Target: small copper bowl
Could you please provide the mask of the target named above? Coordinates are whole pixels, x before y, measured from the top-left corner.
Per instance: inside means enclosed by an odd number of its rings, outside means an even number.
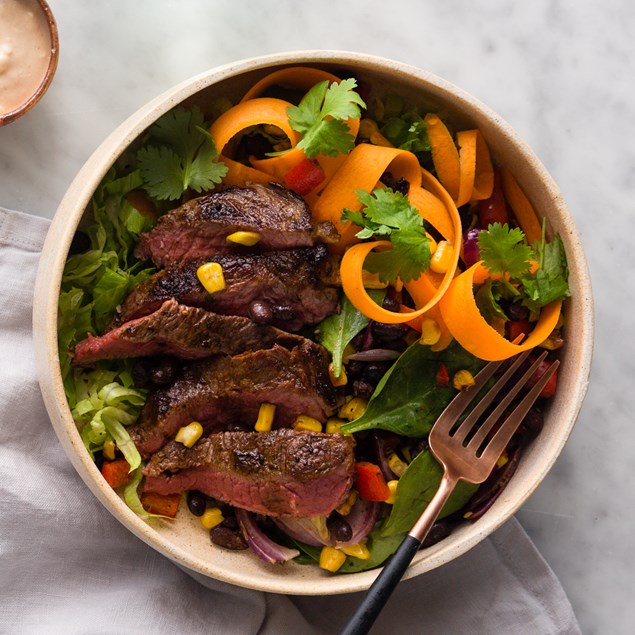
[[[52,12],[49,6],[45,0],[35,0],[34,7],[38,6],[45,18],[47,24],[50,37],[50,56],[48,66],[40,84],[29,98],[15,109],[4,113],[0,112],[0,127],[17,119],[30,110],[42,97],[47,90],[53,78],[58,64],[59,54],[59,45],[57,25]]]

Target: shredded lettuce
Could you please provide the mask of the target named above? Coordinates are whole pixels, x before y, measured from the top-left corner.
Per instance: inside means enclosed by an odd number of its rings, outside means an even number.
[[[72,368],[70,352],[73,346],[90,334],[102,333],[111,320],[117,307],[131,290],[154,272],[154,268],[136,259],[133,252],[139,234],[152,228],[152,221],[138,212],[126,199],[127,193],[142,186],[138,170],[117,179],[113,168],[107,175],[93,197],[92,208],[94,223],[85,230],[90,242],[90,248],[83,253],[73,255],[68,258],[62,278],[58,315],[58,342],[60,363],[66,396],[86,448],[93,455],[102,448],[107,439],[113,439],[133,470],[139,468],[141,458],[125,427],[135,422],[145,400],[145,391],[133,388],[129,361],[121,360],[100,363],[97,369],[90,371]]]

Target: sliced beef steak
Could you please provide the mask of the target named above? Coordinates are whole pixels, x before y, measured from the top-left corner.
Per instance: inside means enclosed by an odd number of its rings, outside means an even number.
[[[222,266],[226,288],[213,294],[208,293],[197,278],[197,269],[205,260],[190,261],[161,270],[135,288],[122,305],[115,318],[113,327],[156,311],[166,300],[174,298],[181,304],[203,308],[222,314],[246,316],[259,323],[271,324],[287,330],[297,330],[307,324],[316,324],[337,310],[338,295],[336,289],[326,286],[321,279],[321,273],[328,275],[334,264],[325,245],[312,248],[302,248],[257,254],[237,254],[213,256],[207,260],[217,262]]]
[[[269,326],[259,325],[244,317],[219,315],[201,309],[179,305],[175,300],[168,300],[156,311],[147,316],[131,321],[99,337],[91,336],[77,344],[73,353],[73,363],[77,365],[87,365],[99,360],[165,354],[169,354],[186,359],[198,359],[220,354],[233,355],[247,351],[269,348],[277,343],[291,347],[304,339]]]
[[[323,421],[333,414],[338,404],[338,394],[328,378],[329,356],[325,349],[304,338],[291,335],[302,343],[290,349],[275,344],[272,348],[230,357],[219,357],[192,363],[170,387],[158,390],[150,395],[141,414],[140,423],[129,429],[132,438],[144,459],[155,452],[174,436],[180,427],[194,421],[201,422],[207,431],[222,430],[227,426],[240,424],[253,430],[261,403],[276,404],[274,424],[278,427],[288,427],[302,413]]]
[[[144,491],[168,494],[193,489],[240,508],[267,515],[287,515],[310,517],[329,514],[344,500],[352,484],[354,468],[353,440],[345,435],[304,432],[284,429],[264,433],[252,432],[226,432],[212,435],[189,449],[174,441],[152,457],[144,471],[146,475]]]
[[[219,254],[235,252],[237,248],[226,241],[227,236],[237,231],[251,231],[259,233],[260,239],[256,247],[260,251],[278,250],[312,246],[318,242],[337,241],[337,234],[331,224],[313,227],[309,211],[303,199],[292,192],[276,185],[266,186],[254,184],[246,187],[231,187],[190,201],[161,217],[152,231],[141,235],[135,254],[142,259],[152,259],[159,267],[200,258],[207,258]]]

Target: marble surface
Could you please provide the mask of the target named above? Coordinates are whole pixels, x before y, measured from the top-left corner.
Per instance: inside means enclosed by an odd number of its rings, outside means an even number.
[[[633,269],[628,260],[635,189],[635,152],[631,139],[635,125],[635,43],[635,11],[627,0],[599,3],[539,0],[530,3],[446,0],[438,3],[347,0],[313,3],[210,0],[116,0],[104,1],[49,0],[59,25],[61,52],[57,76],[44,100],[21,120],[0,129],[0,205],[50,217],[78,169],[107,134],[140,106],[174,84],[218,64],[267,53],[310,48],[347,49],[381,55],[425,68],[466,89],[507,119],[532,146],[560,186],[582,234],[594,282],[597,322],[595,358],[589,392],[573,435],[553,471],[517,516],[563,583],[585,633],[631,633],[635,622],[632,594],[635,563],[635,536],[631,524],[635,502],[632,480],[635,452],[634,402],[635,348],[628,328],[633,326]]]

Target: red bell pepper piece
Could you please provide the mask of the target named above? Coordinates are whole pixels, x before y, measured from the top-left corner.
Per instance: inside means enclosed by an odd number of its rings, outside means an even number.
[[[325,174],[321,167],[312,160],[307,158],[302,161],[292,168],[287,174],[285,178],[285,182],[288,188],[302,196],[307,195],[325,179]]]
[[[445,364],[441,362],[439,365],[436,375],[436,382],[437,386],[447,388],[450,384],[449,370]]]
[[[478,208],[479,224],[483,229],[487,229],[490,224],[499,223],[504,224],[509,222],[509,217],[501,184],[501,176],[499,170],[495,170],[493,191],[491,197],[487,199],[479,201]]]
[[[130,470],[130,466],[124,457],[113,461],[104,461],[102,465],[101,472],[108,484],[114,489],[120,487],[129,483],[132,477]]]
[[[514,342],[519,335],[527,335],[531,332],[532,328],[531,323],[527,320],[509,320],[506,324],[506,335],[508,340]]]
[[[148,492],[143,492],[140,498],[143,508],[150,513],[173,518],[176,516],[178,510],[180,499],[180,494],[161,495],[156,493]]]
[[[547,398],[551,397],[555,394],[557,387],[557,375],[558,371],[556,370],[550,378],[541,392],[539,396]],[[533,377],[529,380],[528,386],[531,387],[534,385],[553,363],[551,360],[544,360],[539,366]]]
[[[384,501],[388,499],[390,492],[384,477],[379,466],[369,462],[358,462],[355,466],[357,473],[356,487],[361,498],[370,501]]]

